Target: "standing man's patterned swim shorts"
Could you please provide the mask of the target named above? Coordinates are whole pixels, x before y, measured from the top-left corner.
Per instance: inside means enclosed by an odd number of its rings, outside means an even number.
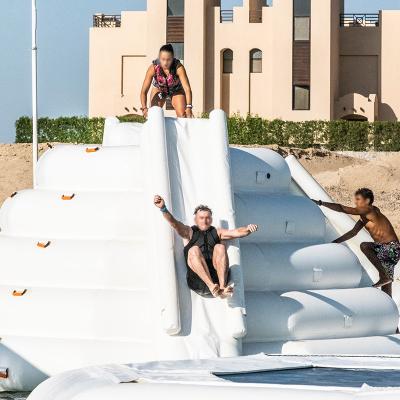
[[[374,249],[376,253],[378,258],[385,270],[389,278],[393,280],[395,267],[400,259],[400,241],[393,241],[388,243],[374,243]]]

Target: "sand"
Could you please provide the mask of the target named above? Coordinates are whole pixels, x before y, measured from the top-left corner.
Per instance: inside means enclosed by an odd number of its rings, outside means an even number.
[[[396,230],[400,235],[400,153],[361,153],[339,154],[317,149],[298,150],[281,148],[277,146],[270,146],[284,156],[290,153],[295,154],[301,162],[332,197],[335,201],[347,204],[351,204],[354,191],[360,187],[369,187],[374,190],[376,197],[376,204],[391,220]],[[18,190],[32,186],[31,146],[27,144],[0,144],[0,205],[7,196]],[[39,146],[41,154],[49,145],[43,144]]]

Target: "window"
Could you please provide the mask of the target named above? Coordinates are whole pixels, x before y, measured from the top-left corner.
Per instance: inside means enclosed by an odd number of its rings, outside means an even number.
[[[167,5],[167,15],[170,16],[184,16],[184,0],[168,0]]]
[[[233,71],[233,51],[229,49],[226,49],[223,53],[223,73],[232,73]]]
[[[294,20],[294,40],[297,41],[309,41],[310,39],[310,18],[308,17],[295,17]]]
[[[304,86],[294,85],[293,90],[293,110],[309,110],[310,108],[310,87],[308,86]]]
[[[250,72],[253,73],[262,73],[262,51],[258,49],[252,49],[250,52]]]
[[[183,63],[184,59],[184,43],[180,42],[175,42],[177,43],[171,43],[172,46],[174,50],[174,54],[175,58],[179,60]]]
[[[311,14],[311,0],[294,0],[293,9],[293,13],[295,17],[305,17],[305,16],[309,17]]]

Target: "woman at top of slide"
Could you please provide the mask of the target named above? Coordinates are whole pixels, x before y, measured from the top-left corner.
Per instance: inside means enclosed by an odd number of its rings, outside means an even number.
[[[190,84],[184,67],[179,60],[174,57],[174,51],[171,44],[167,44],[160,48],[158,59],[154,60],[147,70],[141,92],[141,109],[143,116],[147,118],[148,109],[147,104],[147,95],[151,86],[150,105],[163,107],[167,99],[170,99],[176,113],[177,117],[193,117],[192,112],[192,94]]]

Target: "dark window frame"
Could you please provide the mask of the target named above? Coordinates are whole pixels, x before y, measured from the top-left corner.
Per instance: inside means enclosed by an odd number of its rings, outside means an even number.
[[[234,53],[232,49],[226,48],[228,49],[223,50],[222,55],[222,72],[225,74],[232,74],[233,72],[233,67]],[[230,61],[230,65],[231,65],[230,71],[227,71],[225,67],[226,67],[226,65],[225,61]],[[226,54],[229,53],[231,54],[231,58],[225,58],[225,54]]]
[[[172,12],[170,12],[170,10],[172,11],[170,7],[170,0],[167,0],[167,16],[180,17],[184,16],[185,10],[185,1],[183,0],[172,0],[173,1],[180,1],[182,4],[182,13],[175,14]]]
[[[262,73],[263,71],[263,52],[261,49],[257,48],[254,48],[250,50],[249,55],[250,69],[250,73]],[[259,71],[254,71],[254,66],[253,62],[256,60],[260,60],[261,62],[261,70]],[[254,54],[258,53],[259,52],[261,53],[261,57],[259,58],[254,57]]]
[[[295,82],[292,86],[292,110],[295,111],[308,111],[310,110],[311,96],[311,86],[308,84],[295,84]],[[296,108],[295,105],[295,91],[296,87],[302,88],[304,89],[308,89],[308,103],[306,107],[307,108]]]

